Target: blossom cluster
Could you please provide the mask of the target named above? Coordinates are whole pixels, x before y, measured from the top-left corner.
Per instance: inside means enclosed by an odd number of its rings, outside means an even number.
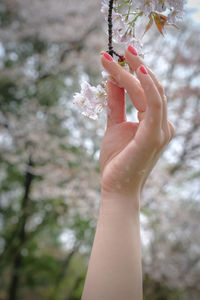
[[[97,87],[91,86],[88,82],[84,81],[81,85],[81,92],[74,95],[73,103],[78,107],[82,114],[93,119],[97,119],[99,113],[107,110],[107,94],[105,90],[106,89],[101,86],[103,85],[98,85]]]
[[[140,11],[141,12],[145,15],[148,16],[153,12],[158,13],[163,13],[167,14],[167,20],[169,24],[175,23],[176,22],[183,17],[183,13],[184,7],[186,0],[137,0],[133,0],[133,8]]]
[[[136,38],[135,25],[139,17],[146,16],[152,19],[152,15],[159,17],[162,13],[166,17],[166,21],[164,25],[162,18],[159,22],[159,18],[157,18],[157,23],[155,20],[157,27],[161,27],[167,24],[173,24],[183,17],[183,10],[186,0],[133,0],[123,1],[115,0],[114,4],[112,16],[113,24],[113,34],[112,38],[115,43],[120,44],[124,44],[124,47],[132,43],[136,49],[140,54],[142,46],[141,42]],[[109,0],[102,0],[101,12],[103,13],[106,22],[108,18]],[[120,8],[128,4],[128,10],[127,14],[120,13]]]
[[[112,25],[113,23],[112,30],[112,39],[114,43],[124,45],[124,47],[129,46],[127,45],[133,44],[136,49],[139,54],[141,51],[142,46],[139,40],[135,38],[134,26],[131,26],[131,23],[128,18],[126,14],[124,15],[120,13],[118,8],[117,1],[115,1],[114,4],[112,15]],[[103,14],[106,21],[108,20],[109,0],[103,0],[102,2],[101,11]]]
[[[170,9],[178,11],[183,11],[183,8],[186,1],[184,0],[143,0],[133,0],[133,7],[140,10],[141,11],[148,15],[149,13],[154,12],[162,12],[166,10],[166,9]]]
[[[137,21],[140,17],[145,16],[149,18],[149,21],[146,25],[144,33],[146,33],[154,23],[161,34],[163,34],[163,28],[167,25],[174,25],[183,15],[184,5],[186,0],[113,0],[112,21],[112,41],[117,44],[123,45],[125,47],[132,44],[140,55],[142,52],[142,42],[136,38],[136,26]],[[74,95],[73,102],[79,109],[83,115],[87,116],[96,120],[100,112],[108,110],[107,103],[107,96],[105,88],[105,82],[95,87],[84,81],[81,85],[81,92]],[[110,0],[102,0],[101,11],[107,23],[108,22],[109,6]],[[111,81],[116,84],[115,80],[104,70],[102,73],[103,78]],[[123,67],[128,68],[126,64]],[[124,10],[121,12],[121,7]],[[127,5],[127,10],[125,9]]]

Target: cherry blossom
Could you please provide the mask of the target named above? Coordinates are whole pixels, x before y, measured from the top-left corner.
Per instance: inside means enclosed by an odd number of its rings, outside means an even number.
[[[172,11],[177,11],[179,12],[183,11],[184,5],[186,2],[186,0],[180,0],[176,1],[172,0],[134,0],[133,3],[133,8],[142,12],[146,15],[148,16],[150,13],[155,12],[160,13],[164,12],[168,9]]]
[[[144,13],[144,14],[148,16],[151,12],[156,11],[157,5],[156,7],[157,1],[145,0],[135,0],[137,1],[133,1],[133,7],[134,9]]]
[[[104,110],[105,112],[107,109],[107,95],[105,89],[100,85],[96,86],[98,87],[91,86],[88,82],[84,81],[81,85],[81,92],[75,94],[73,99],[73,103],[78,107],[82,114],[92,119],[96,119],[98,118],[98,114]]]
[[[144,34],[150,29],[154,22],[160,33],[163,34],[163,28],[167,25],[173,25],[182,18],[184,6],[186,0],[180,0],[176,1],[172,0],[134,0],[124,1],[116,0],[113,2],[112,19],[112,42],[123,46],[124,48],[131,44],[135,48],[139,55],[142,55],[142,41],[136,38],[136,26],[137,20],[144,16],[149,17],[149,24],[147,20],[146,28],[144,28]],[[83,82],[81,85],[81,92],[74,95],[73,103],[78,107],[82,114],[96,120],[100,112],[107,111],[107,101],[106,92],[102,85],[105,86],[104,82],[96,87],[91,86],[88,82]],[[109,5],[110,0],[103,0],[101,4],[101,11],[104,16],[106,22],[108,23]],[[118,83],[105,71],[102,72],[103,79],[109,80],[118,86]],[[122,6],[128,6],[127,11],[119,12]],[[125,68],[129,69],[124,60]]]

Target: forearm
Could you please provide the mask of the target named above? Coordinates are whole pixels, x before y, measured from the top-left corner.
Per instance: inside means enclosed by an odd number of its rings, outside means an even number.
[[[104,195],[101,202],[99,218],[93,246],[86,279],[82,299],[83,300],[138,300],[142,299],[142,282],[141,259],[140,226],[139,219],[139,209],[133,204],[138,202],[140,199],[122,199],[118,196],[106,199]]]

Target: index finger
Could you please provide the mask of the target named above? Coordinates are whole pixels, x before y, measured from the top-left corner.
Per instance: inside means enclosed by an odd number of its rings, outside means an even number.
[[[103,66],[114,78],[118,83],[126,89],[128,93],[133,104],[138,111],[145,111],[146,106],[144,92],[138,80],[131,74],[125,70],[118,64],[113,60],[111,55],[109,59],[108,53],[103,52],[103,54],[101,58],[101,62]]]

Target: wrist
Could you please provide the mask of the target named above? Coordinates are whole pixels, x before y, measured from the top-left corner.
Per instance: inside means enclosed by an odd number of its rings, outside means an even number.
[[[124,215],[130,215],[132,216],[136,214],[137,216],[140,212],[140,202],[141,194],[139,190],[136,190],[131,193],[126,192],[122,191],[119,192],[117,191],[111,193],[106,191],[102,189],[101,193],[100,210],[100,214],[119,215],[117,214]]]

